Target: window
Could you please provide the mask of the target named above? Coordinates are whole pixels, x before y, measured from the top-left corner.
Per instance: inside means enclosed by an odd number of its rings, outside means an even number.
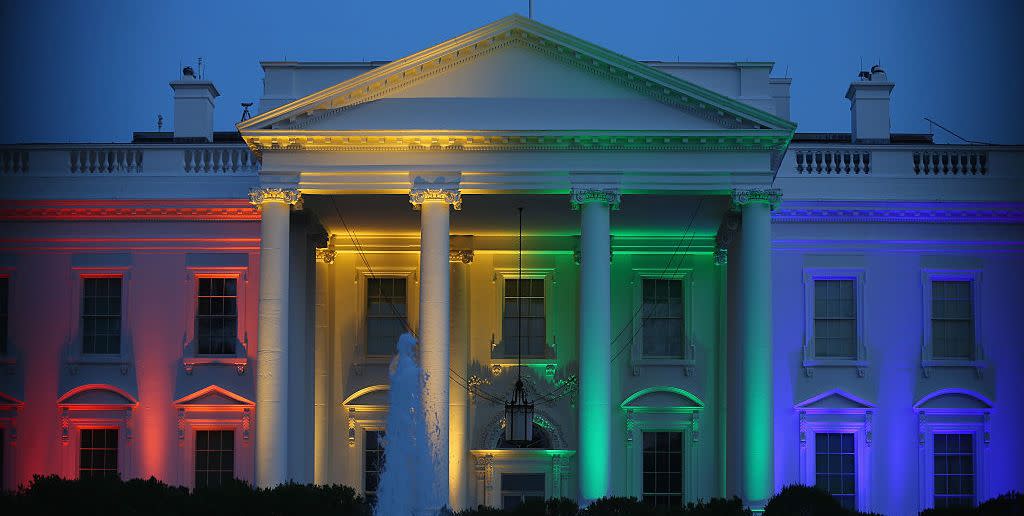
[[[80,434],[80,445],[79,478],[118,478],[118,429],[81,429]]]
[[[844,508],[851,510],[856,510],[856,479],[855,450],[855,435],[851,433],[816,433],[815,438],[815,486],[828,492],[838,499]]]
[[[195,460],[194,464],[195,474],[194,488],[213,487],[221,485],[234,477],[234,430],[198,430],[195,434]]]
[[[7,354],[8,338],[8,305],[9,279],[6,277],[0,277],[0,355]]]
[[[198,293],[196,315],[196,337],[199,354],[234,354],[238,337],[237,278],[199,277],[198,282]]]
[[[855,279],[814,279],[814,341],[816,358],[830,358],[853,359],[857,358],[857,318],[855,288]]]
[[[82,321],[83,353],[90,354],[119,354],[121,341],[121,287],[122,281],[120,277],[98,277],[94,278],[83,278]]]
[[[506,356],[514,356],[518,355],[521,335],[523,357],[544,357],[546,353],[546,331],[544,285],[544,279],[506,278],[504,282],[504,298],[502,318],[502,339]],[[519,319],[521,313],[522,320]]]
[[[643,432],[643,452],[642,465],[643,481],[642,498],[644,502],[650,505],[660,507],[676,507],[681,506],[683,501],[682,432]]]
[[[407,305],[406,279],[397,277],[367,278],[367,319],[366,324],[367,354],[373,356],[389,356],[394,354],[397,341],[401,334],[406,331]]]
[[[364,436],[364,475],[363,479],[364,495],[369,503],[372,505],[376,503],[376,494],[380,481],[380,477],[384,464],[384,443],[386,434],[385,431],[375,430],[366,430]]]
[[[938,434],[934,435],[934,508],[941,508],[963,506],[973,506],[975,502],[975,461],[974,440],[972,434]]]
[[[970,281],[932,281],[932,299],[931,322],[933,359],[953,359],[974,360],[974,330],[973,326],[972,285]]]
[[[517,508],[525,502],[544,501],[545,497],[545,473],[537,473],[524,474],[519,473],[502,473],[501,478],[502,509],[509,510]]]
[[[642,286],[642,320],[643,342],[642,353],[645,359],[662,357],[683,358],[683,304],[682,281],[675,279],[644,279]]]

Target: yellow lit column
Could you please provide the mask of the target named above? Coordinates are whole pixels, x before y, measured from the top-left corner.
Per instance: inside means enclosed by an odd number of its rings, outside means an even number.
[[[572,207],[581,211],[579,327],[579,451],[578,455],[580,502],[587,503],[610,494],[611,460],[611,335],[610,268],[610,209],[617,208],[620,196],[617,190],[595,189],[572,189],[571,198]]]
[[[456,511],[468,508],[468,492],[469,488],[468,463],[469,444],[468,439],[468,391],[463,381],[454,377],[450,379],[449,476],[450,487],[449,506]],[[450,251],[451,271],[451,331],[450,368],[464,379],[468,377],[469,347],[469,269],[473,259],[473,251],[469,250]]]
[[[298,203],[302,195],[296,190],[273,188],[259,188],[250,191],[250,202],[262,211],[261,234],[258,336],[256,372],[256,483],[261,487],[271,487],[287,481],[288,417],[288,315],[286,302],[289,290],[289,219],[290,207]]]
[[[330,347],[329,324],[329,265],[334,262],[335,251],[328,248],[316,249],[315,292],[314,377],[314,483],[320,485],[327,484],[327,478],[330,442],[329,439],[329,373]]]
[[[425,377],[424,408],[428,437],[431,441],[436,475],[436,497],[443,503],[449,496],[449,339],[449,280],[449,206],[461,209],[461,193],[455,189],[433,188],[413,188],[410,194],[410,202],[421,211],[419,330],[420,363]]]

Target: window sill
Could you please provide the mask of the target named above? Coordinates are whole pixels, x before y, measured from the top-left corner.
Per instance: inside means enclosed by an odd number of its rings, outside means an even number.
[[[819,367],[833,367],[831,368],[842,367],[855,368],[857,377],[863,378],[866,374],[866,368],[870,365],[867,360],[849,359],[834,359],[823,358],[819,359],[805,359],[802,364],[806,377],[813,377],[814,373],[814,368]]]
[[[222,356],[207,356],[187,357],[183,359],[183,363],[186,374],[191,375],[195,366],[200,365],[231,366],[235,367],[238,375],[243,375],[248,365],[248,359],[245,357],[240,357],[228,355]]]
[[[81,354],[68,358],[67,363],[70,374],[75,375],[81,366],[95,366],[115,365],[120,366],[121,375],[127,374],[131,362],[124,355],[118,354]]]
[[[633,376],[639,376],[642,367],[682,367],[684,376],[692,376],[694,373],[696,361],[691,359],[672,357],[659,358],[653,357],[643,357],[632,360]]]
[[[933,368],[973,368],[978,378],[983,377],[983,371],[987,366],[987,362],[980,360],[958,359],[930,359],[922,361],[922,373],[925,378],[930,377]]]

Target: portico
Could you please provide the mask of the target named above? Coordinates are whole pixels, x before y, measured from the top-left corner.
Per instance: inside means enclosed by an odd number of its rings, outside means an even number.
[[[315,434],[339,443],[312,458],[320,481],[345,480],[354,486],[348,465],[364,442],[360,432],[381,431],[387,359],[368,352],[361,316],[369,284],[381,278],[401,278],[405,323],[420,337],[419,359],[425,374],[425,412],[438,459],[438,483],[456,509],[478,503],[489,481],[472,473],[474,462],[502,444],[473,442],[494,411],[484,398],[502,395],[511,363],[501,357],[501,285],[511,281],[542,280],[545,352],[526,361],[534,397],[558,393],[552,423],[570,435],[562,443],[576,459],[547,480],[575,471],[570,483],[583,501],[626,492],[614,466],[623,456],[631,411],[620,404],[647,386],[689,383],[717,414],[730,398],[729,423],[771,418],[769,209],[779,195],[767,188],[792,132],[791,122],[526,19],[511,17],[264,113],[238,125],[245,142],[262,157],[261,186],[251,197],[263,210],[259,363],[257,370],[257,477],[262,486],[292,479],[280,455],[294,439],[281,422],[294,402],[316,404]],[[277,304],[296,269],[279,250],[290,246],[288,206],[301,203],[306,219],[324,227],[329,236],[312,280],[303,283],[317,301],[316,348],[308,359],[313,369],[328,376],[316,390],[288,374],[289,338],[288,309]],[[631,350],[643,310],[622,304],[649,280],[688,281],[689,336],[677,359],[651,360]],[[771,493],[771,433],[744,423],[741,435],[697,431],[697,416],[688,420],[697,452],[711,465],[724,447],[728,457],[742,456],[744,473],[730,486],[709,483],[687,497],[735,493],[757,503]],[[715,374],[718,297],[725,294],[710,263],[720,222],[738,211],[743,219],[728,266],[743,292],[731,317],[741,321],[736,348],[726,354],[728,377]],[[527,206],[526,269],[521,277],[508,266],[515,253],[513,209]],[[291,255],[313,260],[313,252],[292,250]]]

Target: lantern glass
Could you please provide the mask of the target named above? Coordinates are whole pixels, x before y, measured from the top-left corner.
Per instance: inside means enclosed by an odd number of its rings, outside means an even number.
[[[505,440],[512,442],[529,442],[533,440],[532,430],[533,408],[532,404],[507,404],[506,412]]]

